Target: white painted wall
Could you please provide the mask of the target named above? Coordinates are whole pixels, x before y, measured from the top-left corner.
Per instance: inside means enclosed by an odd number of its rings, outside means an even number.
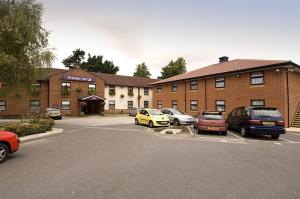
[[[105,85],[105,92],[104,97],[106,98],[105,103],[105,110],[109,110],[109,101],[111,100],[115,100],[115,109],[128,109],[128,101],[133,101],[133,107],[138,107],[138,87],[134,87],[133,90],[134,95],[132,96],[128,96],[128,87],[126,86],[115,86],[115,93],[117,93],[113,96],[109,95],[109,86],[107,85]],[[141,95],[140,103],[140,107],[143,108],[144,108],[144,100],[149,101],[149,108],[151,108],[152,104],[152,90],[153,89],[149,88],[149,95],[147,96],[144,95],[144,88],[140,88],[140,97]],[[121,96],[123,93],[124,97],[122,98]]]

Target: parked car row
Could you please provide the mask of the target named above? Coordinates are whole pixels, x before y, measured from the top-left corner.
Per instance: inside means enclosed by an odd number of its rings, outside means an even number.
[[[243,137],[245,137],[251,134],[269,135],[274,139],[278,139],[280,135],[285,133],[285,129],[284,127],[285,123],[281,114],[276,108],[268,107],[239,107],[235,108],[226,119],[222,112],[212,111],[204,111],[197,114],[195,118],[181,111],[170,108],[165,108],[160,110],[156,109],[138,109],[135,115],[135,124],[140,124],[147,125],[151,128],[157,126],[181,125],[193,125],[199,134],[205,131],[212,132],[218,132],[223,135],[227,135],[227,130],[230,129],[240,132]]]

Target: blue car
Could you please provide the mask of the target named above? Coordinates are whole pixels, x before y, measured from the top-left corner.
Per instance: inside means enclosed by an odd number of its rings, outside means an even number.
[[[247,137],[250,134],[266,135],[270,135],[272,139],[279,139],[280,135],[285,133],[285,129],[284,127],[285,123],[283,119],[282,115],[276,108],[268,107],[238,107],[233,110],[228,116],[226,121],[229,129],[231,129],[239,131],[243,137]]]

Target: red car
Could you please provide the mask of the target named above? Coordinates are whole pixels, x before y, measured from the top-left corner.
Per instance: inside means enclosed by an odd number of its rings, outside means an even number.
[[[225,118],[222,112],[210,111],[205,111],[201,113],[200,112],[198,113],[195,119],[194,128],[197,129],[198,133],[200,133],[203,131],[208,131],[219,132],[223,135],[227,135],[227,127]]]
[[[13,133],[6,131],[4,131],[0,130],[0,163],[2,163],[7,159],[8,155],[9,155],[19,150],[20,141],[17,135]]]

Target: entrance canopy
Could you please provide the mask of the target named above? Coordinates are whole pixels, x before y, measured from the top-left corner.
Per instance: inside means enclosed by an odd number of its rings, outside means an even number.
[[[86,97],[81,98],[82,101],[94,101],[103,100],[104,102],[105,98],[95,95],[91,95]]]

